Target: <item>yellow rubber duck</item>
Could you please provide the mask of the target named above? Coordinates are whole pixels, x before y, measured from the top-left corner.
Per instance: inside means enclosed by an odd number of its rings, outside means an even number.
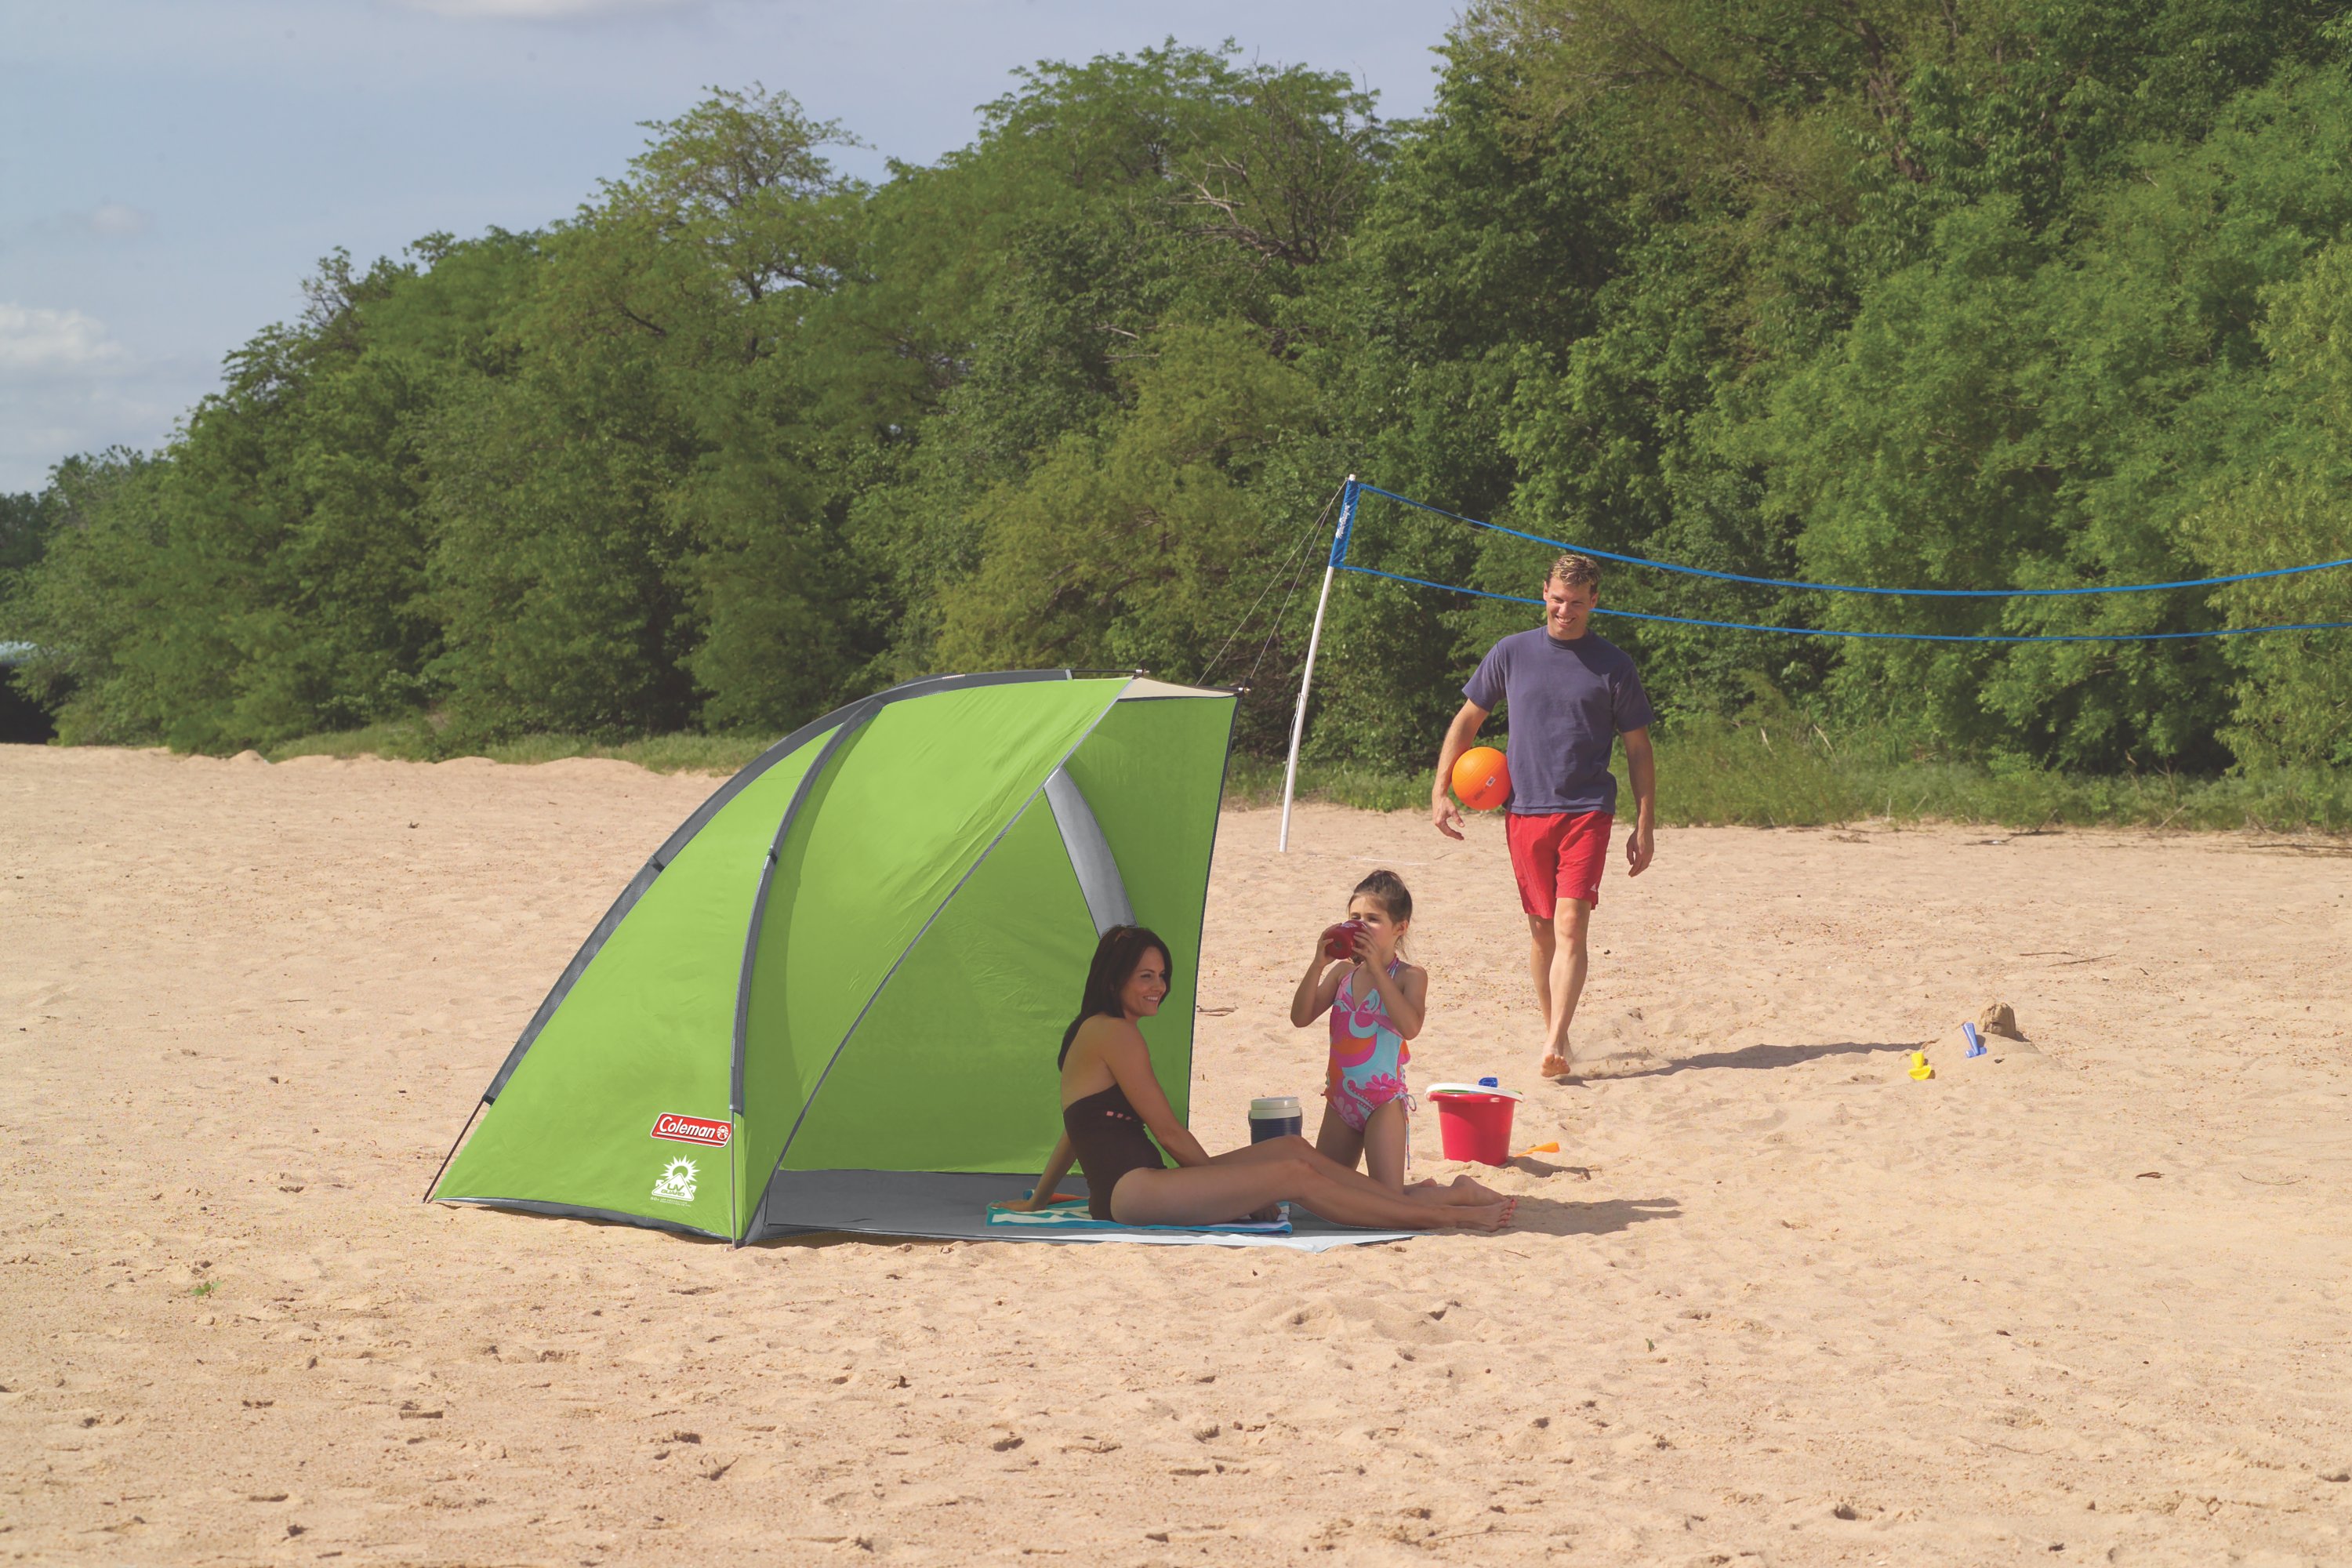
[[[1910,1052],[1909,1076],[1915,1080],[1925,1081],[1934,1078],[1935,1068],[1927,1062],[1926,1051],[1921,1049]]]

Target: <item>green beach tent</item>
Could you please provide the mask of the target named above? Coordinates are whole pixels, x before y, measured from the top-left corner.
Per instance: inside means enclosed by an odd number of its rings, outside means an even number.
[[[830,714],[782,741],[720,788],[654,854],[591,933],[506,1058],[429,1198],[633,1223],[739,1241],[808,1228],[961,1234],[979,1188],[1021,1189],[970,1173],[1036,1173],[1059,1133],[1055,1057],[1100,931],[1118,922],[1152,925],[1172,947],[1177,983],[1144,1032],[1179,1115],[1187,1114],[1200,931],[1235,702],[1234,692],[1056,670],[934,678],[895,688]]]

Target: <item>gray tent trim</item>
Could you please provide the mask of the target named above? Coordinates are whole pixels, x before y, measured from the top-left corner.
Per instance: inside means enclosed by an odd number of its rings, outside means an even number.
[[[1115,927],[1136,924],[1133,907],[1107,838],[1082,791],[1068,773],[1066,762],[1048,778],[1044,791],[1098,935]]]

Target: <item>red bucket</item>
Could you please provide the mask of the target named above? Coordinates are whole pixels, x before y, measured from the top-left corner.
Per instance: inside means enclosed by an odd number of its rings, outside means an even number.
[[[1427,1095],[1437,1110],[1443,1155],[1446,1160],[1476,1162],[1496,1166],[1508,1163],[1517,1094],[1473,1085],[1449,1084],[1432,1087]]]

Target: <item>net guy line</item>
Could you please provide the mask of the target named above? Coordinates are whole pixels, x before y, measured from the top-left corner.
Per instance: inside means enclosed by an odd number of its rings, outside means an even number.
[[[1487,531],[1609,561],[1695,577],[1799,590],[1865,595],[1959,598],[2002,598],[2104,595],[2212,586],[2312,573],[2352,565],[2352,557],[2305,564],[2198,579],[2141,584],[2052,588],[1964,589],[1896,588],[1816,583],[1725,573],[1609,552],[1593,547],[1570,544],[1471,518],[1367,484],[1359,484],[1358,489]]]
[[[2352,628],[2352,621],[2298,623],[2189,631],[2111,634],[1966,635],[1808,628],[1738,623],[1596,607],[1592,614],[1649,622],[1816,637],[1948,643],[2031,644],[2074,643],[2110,643],[2200,639],[2273,632],[2328,630]],[[1481,598],[1540,606],[1545,601],[1442,584],[1352,564],[1341,564],[1339,571]]]

